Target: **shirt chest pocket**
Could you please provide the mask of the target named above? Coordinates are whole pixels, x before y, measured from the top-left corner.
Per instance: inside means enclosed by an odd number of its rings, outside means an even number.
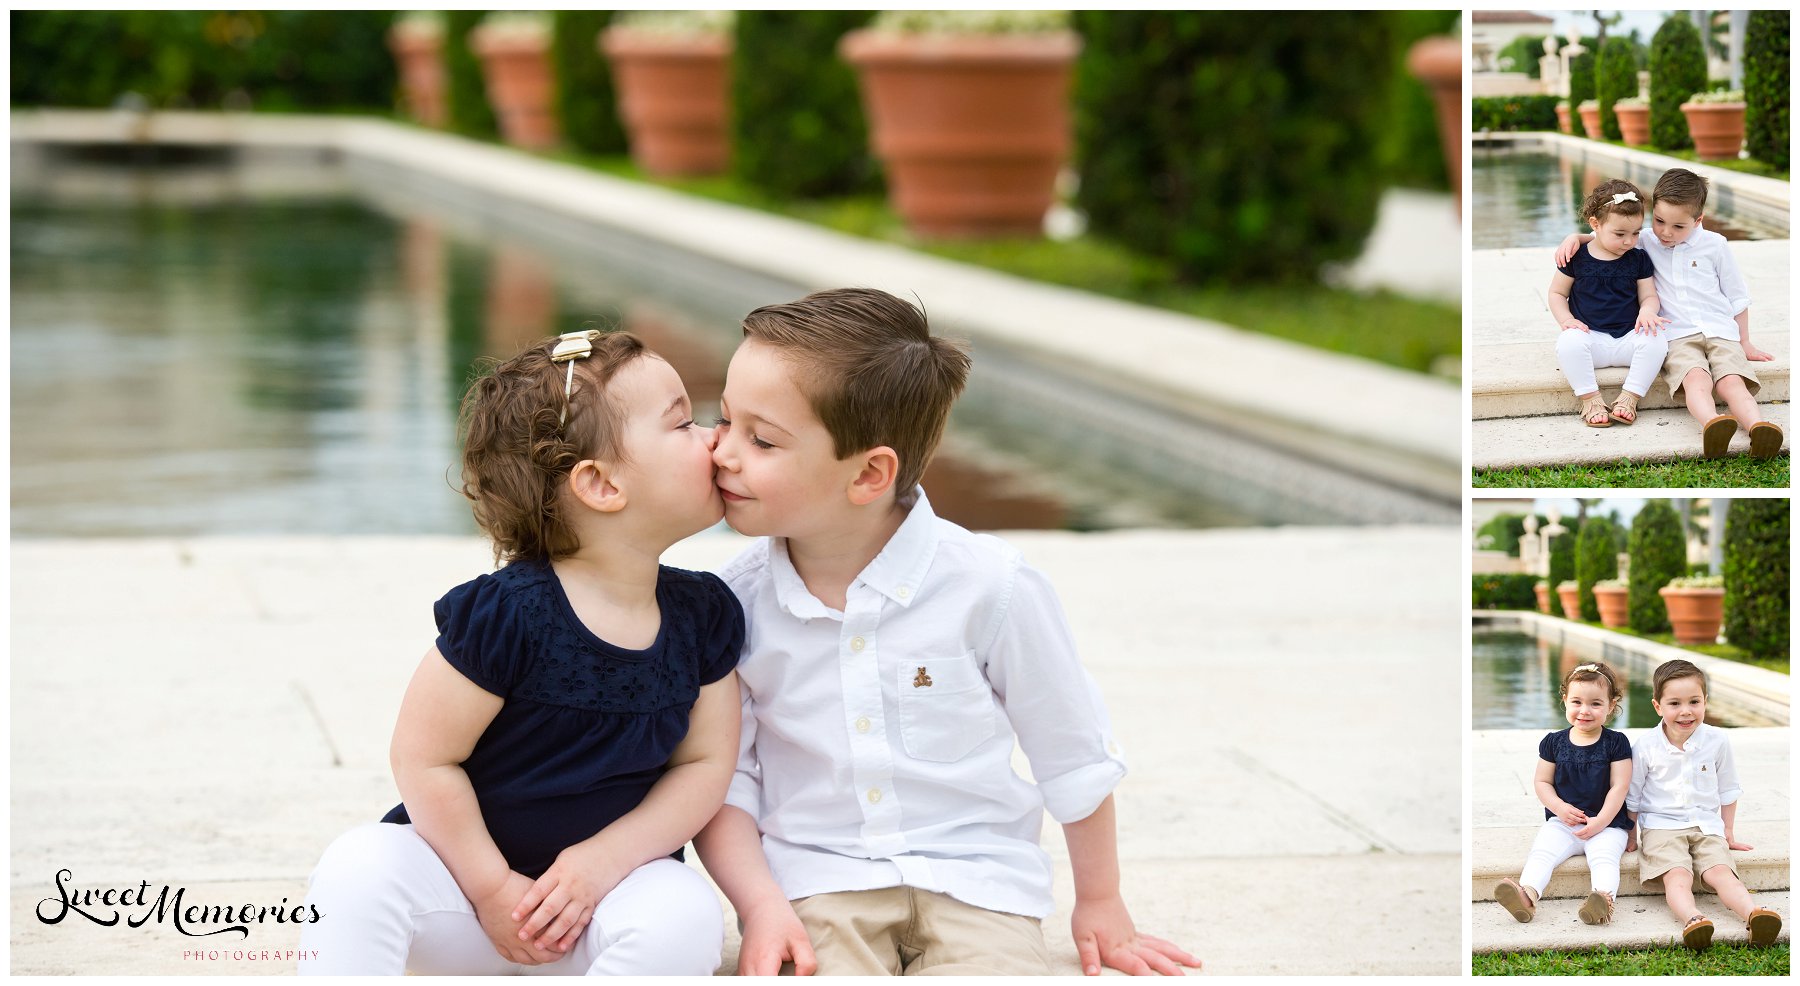
[[[1711,260],[1695,258],[1690,260],[1684,272],[1687,287],[1701,289],[1717,283],[1717,271]]]
[[[1717,763],[1703,762],[1694,766],[1690,774],[1696,796],[1702,800],[1717,798],[1718,786]]]
[[[903,746],[909,756],[926,762],[957,762],[995,734],[993,691],[980,671],[972,652],[959,657],[911,660],[900,669],[897,682],[899,727]]]

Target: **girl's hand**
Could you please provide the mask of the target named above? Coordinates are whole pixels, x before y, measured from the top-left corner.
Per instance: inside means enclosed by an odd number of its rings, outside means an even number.
[[[1583,321],[1571,317],[1561,325],[1563,330],[1569,330],[1590,331],[1589,327]]]
[[[1754,361],[1771,361],[1776,357],[1747,343],[1743,346],[1746,359]]]
[[[1072,914],[1072,931],[1085,975],[1100,975],[1101,964],[1132,975],[1185,975],[1180,966],[1201,968],[1200,960],[1168,941],[1138,933],[1121,898],[1116,896],[1100,899],[1078,899]]]
[[[603,855],[583,843],[562,850],[552,866],[528,889],[512,911],[512,917],[523,922],[518,931],[519,940],[531,940],[537,948],[564,954],[569,950],[589,923],[599,900],[614,888],[625,874],[612,872]]]
[[[1588,824],[1588,818],[1584,812],[1572,805],[1565,803],[1559,808],[1554,810],[1556,817],[1571,827],[1578,827]]]
[[[1592,820],[1584,825],[1574,833],[1575,837],[1583,841],[1589,840],[1604,831],[1607,826],[1601,824],[1596,820]]]
[[[1749,851],[1754,848],[1751,845],[1738,841],[1727,832],[1726,840],[1729,850],[1742,851]]]
[[[1569,234],[1558,247],[1554,258],[1558,268],[1567,266],[1582,244],[1579,234]]]
[[[498,889],[479,900],[472,901],[482,928],[499,954],[509,961],[528,966],[557,961],[562,955],[532,945],[519,939],[520,922],[510,916],[511,911],[522,895],[529,891],[533,883],[530,878],[513,870]]]
[[[1636,323],[1636,331],[1647,335],[1654,336],[1672,320],[1655,313],[1641,313]]]

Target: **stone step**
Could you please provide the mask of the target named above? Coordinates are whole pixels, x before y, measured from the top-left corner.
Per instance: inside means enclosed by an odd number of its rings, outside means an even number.
[[[1607,925],[1589,926],[1579,920],[1580,900],[1544,900],[1531,923],[1519,923],[1498,903],[1475,903],[1471,915],[1471,948],[1472,952],[1568,950],[1592,949],[1604,945],[1612,949],[1652,947],[1679,941],[1682,927],[1659,897],[1621,897],[1615,906],[1613,920]],[[1743,922],[1710,893],[1696,896],[1698,909],[1715,924],[1715,943],[1742,943],[1747,937]],[[1790,941],[1792,914],[1787,890],[1755,894],[1756,904],[1776,911],[1784,919],[1779,941]]]
[[[1552,336],[1541,341],[1471,346],[1470,365],[1480,369],[1472,374],[1471,413],[1476,420],[1546,414],[1575,413],[1580,405],[1561,370]],[[1774,362],[1756,362],[1752,367],[1761,385],[1756,398],[1764,404],[1790,401],[1790,366],[1786,358],[1787,341],[1784,333],[1779,341],[1758,339],[1752,334],[1758,346],[1779,354]],[[1639,402],[1642,409],[1684,408],[1686,403],[1674,397],[1660,375]],[[1627,367],[1605,367],[1595,370],[1600,392],[1611,400],[1623,388]]]
[[[1787,819],[1740,820],[1734,835],[1755,849],[1731,853],[1740,878],[1751,891],[1789,890],[1789,823]],[[1504,827],[1477,827],[1472,834],[1471,894],[1474,901],[1494,901],[1494,886],[1505,877],[1517,878],[1524,864],[1539,825]],[[1591,887],[1586,857],[1577,855],[1557,867],[1545,892],[1545,899],[1584,899]],[[1644,888],[1638,879],[1640,852],[1627,852],[1620,863],[1621,878],[1620,897],[1661,896],[1661,891]]]
[[[1645,410],[1632,426],[1589,427],[1575,414],[1572,401],[1568,413],[1473,420],[1471,432],[1471,465],[1478,469],[1563,465],[1609,465],[1625,458],[1637,463],[1699,459],[1702,454],[1700,427],[1684,409]],[[1791,404],[1762,405],[1763,416],[1789,433]],[[1748,454],[1748,437],[1741,428],[1730,445],[1732,455]],[[1791,446],[1785,433],[1782,448],[1785,454]]]

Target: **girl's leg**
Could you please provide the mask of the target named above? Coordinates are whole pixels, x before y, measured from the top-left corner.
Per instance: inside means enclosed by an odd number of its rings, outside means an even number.
[[[299,974],[307,975],[377,974],[398,976],[407,971],[502,975],[517,968],[495,952],[481,928],[472,907],[441,860],[411,825],[372,823],[346,832],[329,846],[311,876],[306,900],[321,916],[301,929]]]
[[[1650,337],[1634,335],[1625,337],[1632,341],[1633,347],[1624,389],[1640,397],[1644,396],[1654,383],[1667,354],[1668,340],[1660,336]]]
[[[1750,893],[1742,882],[1729,866],[1715,865],[1704,872],[1702,876],[1707,886],[1713,889],[1720,899],[1730,910],[1746,921],[1754,907]]]
[[[1587,841],[1585,845],[1585,853],[1590,871],[1592,889],[1616,897],[1619,888],[1620,874],[1619,868],[1627,840],[1627,831],[1619,828],[1609,828]]]
[[[1599,392],[1594,371],[1595,363],[1591,350],[1596,333],[1562,329],[1557,340],[1556,349],[1558,360],[1568,382],[1578,399],[1584,399]]]
[[[570,969],[560,970],[547,966],[525,968],[526,974],[583,971],[588,975],[666,975],[711,976],[720,964],[724,934],[722,908],[713,887],[695,870],[673,859],[662,858],[638,867],[599,902],[591,921],[569,954]]]
[[[1540,899],[1550,880],[1555,867],[1582,850],[1582,842],[1574,836],[1571,828],[1557,819],[1548,819],[1539,830],[1520,879],[1522,885],[1532,890]]]

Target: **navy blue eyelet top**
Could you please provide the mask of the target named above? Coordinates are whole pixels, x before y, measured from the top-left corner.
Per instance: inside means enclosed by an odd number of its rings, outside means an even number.
[[[1654,267],[1648,253],[1634,247],[1618,259],[1609,261],[1596,258],[1589,251],[1589,245],[1583,245],[1560,271],[1574,280],[1569,295],[1570,313],[1594,331],[1603,332],[1615,338],[1622,337],[1634,330],[1640,306],[1638,300],[1638,280],[1654,277]]]
[[[1571,741],[1572,728],[1547,734],[1540,743],[1539,758],[1554,764],[1553,786],[1560,798],[1593,818],[1601,812],[1611,785],[1611,766],[1613,762],[1632,759],[1631,743],[1624,733],[1603,727],[1601,738],[1589,746],[1578,746]],[[1608,826],[1630,830],[1632,825],[1622,804]],[[1554,818],[1554,813],[1545,808],[1546,820]]]
[[[594,635],[581,623],[547,560],[521,560],[448,591],[433,607],[440,634],[435,644],[448,663],[482,688],[506,700],[464,763],[489,833],[513,870],[535,879],[548,869],[562,849],[584,840],[636,807],[665,771],[668,759],[688,731],[690,712],[702,686],[719,680],[735,668],[744,640],[744,616],[736,597],[717,576],[661,566],[656,593],[662,623],[653,645],[640,651],[617,647]],[[387,813],[382,822],[410,822],[403,803]]]

